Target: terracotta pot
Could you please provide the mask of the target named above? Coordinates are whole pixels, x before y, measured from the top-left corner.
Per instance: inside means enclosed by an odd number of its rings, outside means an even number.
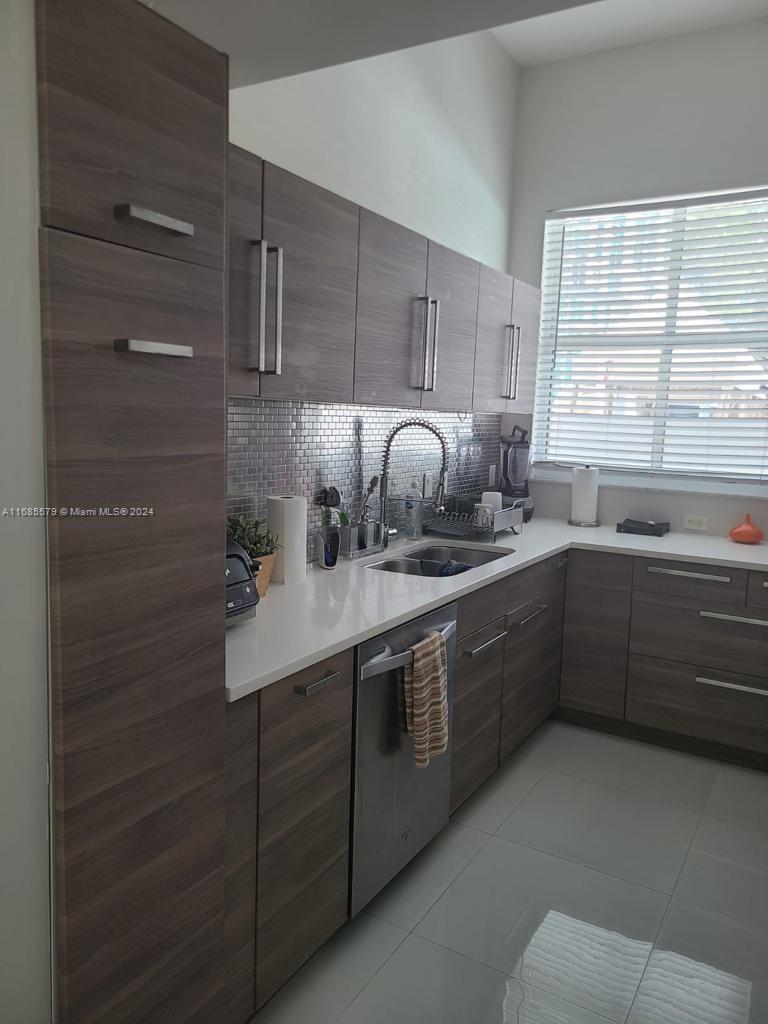
[[[761,530],[752,523],[750,514],[746,514],[743,523],[731,530],[729,534],[730,538],[737,543],[750,544],[758,544],[763,540],[764,536],[763,531]]]
[[[259,556],[257,560],[260,562],[261,567],[256,576],[256,584],[260,599],[264,598],[267,592],[273,571],[276,556],[274,553],[269,555]]]

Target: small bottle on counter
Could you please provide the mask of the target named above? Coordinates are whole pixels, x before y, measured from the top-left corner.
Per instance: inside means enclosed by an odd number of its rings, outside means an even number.
[[[422,495],[418,487],[417,480],[413,478],[409,489],[405,495],[405,502],[406,524],[405,523],[406,536],[411,539],[419,539],[421,536],[421,505]]]

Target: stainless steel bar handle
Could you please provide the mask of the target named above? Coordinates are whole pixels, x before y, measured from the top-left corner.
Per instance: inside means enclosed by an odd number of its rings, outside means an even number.
[[[433,329],[432,352],[431,386],[429,390],[433,392],[436,391],[438,358],[439,332],[440,300],[436,299],[431,301],[434,306]]]
[[[512,399],[516,398],[518,366],[519,360],[520,328],[513,323],[505,325],[510,332],[509,341],[509,357],[507,369],[506,392],[501,396],[507,399]]]
[[[258,369],[261,373],[279,376],[282,371],[283,290],[284,274],[284,251],[282,246],[270,246],[266,240],[260,239],[252,243],[260,248],[260,267],[258,337]],[[266,357],[266,317],[268,260],[269,255],[274,255],[276,259],[274,368],[268,368]]]
[[[283,312],[284,257],[284,251],[282,246],[278,246],[271,249],[276,255],[276,316],[275,339],[275,364],[274,375],[281,375],[282,369]]]
[[[694,679],[698,683],[711,686],[756,694],[764,697],[768,697],[768,691],[760,688],[703,677],[698,676]]]
[[[192,358],[194,354],[193,346],[159,342],[147,340],[129,339],[115,339],[113,343],[114,350],[120,352],[131,352],[152,355],[161,355],[175,357]]]
[[[472,658],[477,656],[481,653],[495,644],[500,640],[506,637],[506,632],[502,632],[476,648],[470,650],[466,650],[463,652],[465,656]]]
[[[382,658],[382,654],[386,654],[387,648],[378,652],[361,665],[359,671],[359,679],[365,680],[387,672],[408,666],[413,663],[413,654],[410,649]],[[456,621],[451,621],[441,632],[444,639],[447,639],[456,632]]]
[[[300,696],[312,696],[326,687],[341,676],[339,671],[331,671],[319,680],[305,686],[298,685],[294,686],[294,693]]]
[[[768,581],[763,581],[762,586],[764,589],[768,589]]]
[[[521,629],[545,611],[546,611],[549,605],[545,604],[540,606],[528,616],[516,623],[514,625]]]
[[[255,318],[258,324],[257,331],[257,349],[255,361],[253,357],[253,349],[250,345],[248,370],[260,372],[266,372],[266,314],[268,246],[266,240],[252,240],[251,245],[259,249],[259,273],[258,308]]]
[[[563,559],[559,560],[551,565],[550,568],[553,572],[561,569],[567,567],[568,563],[568,557]]]
[[[432,307],[433,303],[431,297],[427,295],[420,298],[425,305],[425,312],[422,337],[423,353],[422,381],[421,388],[425,392],[430,390],[429,384],[430,376],[430,343],[432,331]]]
[[[659,574],[692,579],[712,582],[727,583],[731,583],[733,579],[729,576],[724,576],[665,568],[661,567],[651,566],[647,568],[648,573]]]
[[[700,610],[699,613],[701,617],[738,623],[768,627],[768,619],[765,620],[742,616],[732,615],[724,613],[715,612]]]
[[[194,236],[195,229],[193,224],[169,216],[131,203],[115,204],[113,210],[114,217],[118,219],[130,219],[153,225],[168,231],[176,235],[190,237]]]

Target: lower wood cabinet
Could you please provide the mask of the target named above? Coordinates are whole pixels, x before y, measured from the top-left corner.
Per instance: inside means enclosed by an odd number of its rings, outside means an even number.
[[[476,788],[498,768],[502,684],[506,630],[504,617],[457,642],[453,716],[451,803],[452,812],[472,794]]]
[[[560,701],[563,706],[616,719],[623,719],[625,698],[630,616],[632,601],[633,557],[609,553],[574,550],[570,552],[565,604]]]
[[[352,749],[353,652],[347,651],[267,687],[260,692],[258,831],[258,871],[256,909],[256,1004],[261,1007],[347,919]]]

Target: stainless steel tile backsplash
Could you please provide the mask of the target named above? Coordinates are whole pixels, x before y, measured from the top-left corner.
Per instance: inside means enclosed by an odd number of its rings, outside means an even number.
[[[444,432],[449,448],[448,493],[464,495],[487,489],[489,466],[499,464],[500,415],[432,412],[349,405],[331,405],[230,397],[228,403],[228,513],[263,517],[266,513],[266,497],[275,494],[304,494],[308,500],[308,559],[313,558],[312,536],[321,522],[322,510],[313,503],[321,489],[333,485],[342,490],[348,509],[355,511],[371,477],[380,473],[384,441],[390,429],[403,419],[422,415]],[[414,475],[421,489],[422,473],[432,471],[436,485],[440,461],[440,443],[426,431],[409,428],[397,436],[393,447],[389,496],[404,495]]]

